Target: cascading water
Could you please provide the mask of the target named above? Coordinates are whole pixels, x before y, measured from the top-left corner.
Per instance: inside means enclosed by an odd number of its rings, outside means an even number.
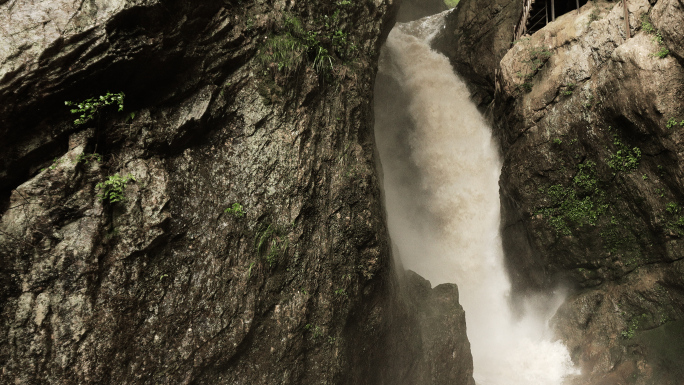
[[[381,54],[379,73],[375,90],[376,138],[381,160],[389,228],[395,251],[404,267],[416,271],[434,284],[453,282],[459,285],[460,301],[466,312],[467,328],[474,361],[474,377],[478,385],[560,385],[565,377],[575,372],[566,348],[562,343],[553,340],[546,323],[562,300],[562,294],[537,301],[544,306],[530,306],[521,318],[515,319],[508,302],[510,284],[505,271],[499,230],[500,220],[498,185],[501,163],[489,128],[474,104],[469,99],[469,93],[464,83],[455,75],[447,58],[429,48],[429,41],[444,20],[441,14],[417,22],[397,25],[390,34]]]

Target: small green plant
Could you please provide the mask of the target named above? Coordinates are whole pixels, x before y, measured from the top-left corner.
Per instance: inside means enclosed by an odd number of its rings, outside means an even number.
[[[271,244],[267,254],[266,255],[266,260],[270,267],[274,267],[277,262],[276,258],[281,252],[284,253],[287,249],[289,245],[289,240],[285,239],[283,244],[280,239],[271,239]]]
[[[108,92],[104,95],[98,97],[90,98],[78,103],[69,101],[65,101],[65,105],[76,107],[69,111],[73,114],[80,114],[79,118],[73,122],[77,125],[82,125],[94,119],[97,114],[105,107],[114,104],[118,105],[118,112],[122,111],[124,107],[124,98],[125,96],[123,92],[113,94]]]
[[[652,40],[660,47],[658,51],[652,54],[652,56],[657,57],[661,59],[667,57],[670,53],[669,49],[665,46],[661,32],[657,31],[653,26],[648,15],[646,14],[642,16],[641,28],[644,32],[648,34],[653,35]]]
[[[663,58],[667,57],[670,53],[669,49],[668,49],[665,47],[661,47],[658,51],[653,54],[654,57]]]
[[[658,44],[661,45],[663,44],[663,40],[662,35],[660,32],[656,32],[652,39]]]
[[[614,139],[613,144],[617,147],[617,151],[611,155],[607,163],[614,172],[618,172],[620,171],[629,173],[637,169],[641,158],[641,150],[637,147],[630,148],[621,142],[617,135],[614,135]]]
[[[230,207],[225,209],[224,212],[225,213],[229,214],[237,218],[243,217],[245,216],[245,212],[242,205],[241,204],[236,202]]]
[[[565,89],[562,94],[565,96],[571,96],[573,93],[575,86],[575,84],[574,83],[570,83],[565,85]]]
[[[581,226],[586,225],[595,226],[599,218],[609,208],[605,201],[605,192],[599,188],[599,182],[596,176],[595,163],[590,160],[577,166],[577,172],[570,186],[566,187],[560,184],[552,185],[546,188],[540,188],[539,191],[545,195],[547,206],[537,210],[537,214],[542,214],[558,235],[571,235],[571,225]]]
[[[669,118],[666,124],[666,126],[669,130],[670,129],[677,126],[678,125],[684,127],[684,119],[678,122],[674,117],[670,117],[672,118]]]
[[[295,72],[305,62],[309,62],[316,71],[327,75],[331,73],[337,61],[351,58],[358,49],[344,29],[346,25],[341,21],[339,8],[331,16],[325,15],[322,20],[318,20],[319,24],[314,30],[307,30],[299,18],[290,13],[285,13],[283,17],[283,26],[275,35],[268,37],[267,41],[260,49],[259,60],[265,66],[275,71],[282,72],[286,74]],[[348,5],[344,2],[337,5]]]
[[[648,15],[649,14],[644,14],[641,19],[641,28],[645,33],[649,34],[653,34],[657,31],[656,30],[653,26]]]
[[[533,84],[529,82],[525,82],[521,84],[520,85],[519,87],[522,91],[530,93],[533,87]]]
[[[522,84],[518,85],[518,89],[525,92],[530,92],[534,86],[531,82],[534,77],[542,68],[552,55],[552,52],[542,47],[531,47],[528,39],[521,39],[518,41],[525,45],[526,49],[526,53],[528,58],[522,61],[528,66],[525,72],[517,72],[517,76],[525,80]]]
[[[315,339],[323,335],[322,329],[318,326],[317,326],[310,324],[306,324],[303,329],[312,333],[311,338]]]
[[[89,162],[100,162],[102,161],[102,157],[98,154],[97,153],[87,154],[82,153],[81,155],[80,153],[76,159],[76,163],[80,163],[89,164]]]
[[[298,39],[294,37],[289,33],[284,33],[286,34],[274,36],[268,39],[267,43],[261,50],[260,61],[267,66],[274,66],[279,71],[287,70],[291,71],[297,68],[304,59],[304,55],[308,48]]]
[[[553,141],[553,143],[557,145],[561,145],[562,144],[562,140],[559,138],[554,138]]]
[[[100,200],[111,204],[125,201],[124,191],[127,184],[131,181],[135,181],[135,178],[129,174],[124,177],[120,176],[117,172],[117,174],[110,176],[103,182],[97,184],[96,188],[103,191],[97,195]]]
[[[268,226],[263,226],[257,231],[255,239],[255,251],[259,254],[263,254],[270,267],[274,267],[277,263],[278,256],[283,255],[287,250],[289,246],[289,240],[285,237],[277,234],[273,226],[269,224]]]
[[[595,5],[594,7],[588,18],[587,25],[588,26],[593,22],[598,20],[601,19],[600,14],[599,16],[599,11]]]
[[[105,234],[105,239],[109,240],[116,237],[120,234],[120,229],[117,227],[115,227],[113,228]]]
[[[59,164],[63,162],[63,159],[61,158],[54,158],[52,163],[49,167],[41,169],[41,172],[47,169],[49,170],[53,170],[56,169]]]
[[[256,262],[251,262],[248,269],[248,273],[247,277],[250,278],[251,278],[251,275],[253,267],[254,266]]]
[[[337,295],[347,296],[346,290],[342,288],[336,290],[333,292]]]
[[[632,318],[628,327],[627,330],[621,332],[622,337],[626,339],[630,339],[634,337],[637,330],[642,322],[647,320],[648,316],[645,314],[641,314],[641,316],[634,317]]]
[[[333,66],[332,57],[329,53],[327,49],[321,46],[317,46],[315,50],[316,54],[314,59],[313,64],[314,69],[318,72],[322,72],[332,70]]]
[[[673,215],[677,215],[681,212],[681,208],[674,202],[669,202],[666,207],[666,211],[670,214]]]
[[[673,202],[669,202],[666,207],[665,211],[668,213],[666,222],[664,227],[668,228],[681,236],[684,235],[684,216],[682,216],[682,209],[677,203]]]
[[[253,29],[255,21],[254,22],[254,18],[250,17],[246,22],[245,25],[245,29],[246,31],[250,31]]]
[[[529,59],[524,61],[530,65],[532,71],[536,74],[544,65],[552,55],[552,52],[544,48],[540,47],[533,47],[528,50]]]

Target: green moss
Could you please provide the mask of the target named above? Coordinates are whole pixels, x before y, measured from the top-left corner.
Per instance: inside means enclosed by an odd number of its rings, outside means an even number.
[[[595,169],[595,163],[590,160],[577,166],[577,172],[570,186],[566,187],[560,184],[556,184],[539,190],[545,194],[549,205],[538,210],[548,221],[558,235],[571,235],[570,226],[595,226],[600,216],[607,211],[608,206],[605,202],[605,192],[600,189]]]
[[[611,154],[608,163],[609,167],[616,172],[631,172],[637,169],[639,165],[641,157],[641,150],[637,147],[630,148],[620,141],[617,135],[614,135],[614,144],[617,148],[616,152]]]
[[[648,320],[648,315],[644,313],[639,316],[632,317],[627,329],[621,332],[622,337],[626,339],[630,339],[634,337],[636,332],[640,327],[641,324]]]
[[[625,220],[620,221],[616,216],[611,216],[610,221],[604,225],[600,233],[600,234],[605,250],[613,253],[617,253],[628,248],[633,248],[637,241],[633,234],[622,224]],[[634,263],[636,263],[636,254],[632,258],[634,259]],[[630,265],[629,261],[627,264]]]

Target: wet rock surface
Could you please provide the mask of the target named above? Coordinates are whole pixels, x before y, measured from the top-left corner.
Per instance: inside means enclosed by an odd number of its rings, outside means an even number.
[[[0,326],[0,383],[224,384],[358,384],[399,383],[398,373],[380,368],[408,364],[421,354],[420,346],[394,339],[393,319],[400,318],[411,335],[420,335],[418,320],[397,297],[374,160],[371,100],[379,47],[393,23],[396,7],[393,1],[301,3],[278,1],[38,1],[0,1],[0,122]],[[78,126],[65,103],[109,93],[125,93],[123,112],[112,106],[102,108],[91,121]],[[457,294],[445,294],[432,302],[457,308]],[[445,335],[431,347],[464,338],[464,325],[457,336]],[[108,191],[118,199],[100,199]]]
[[[473,374],[473,361],[466,333],[465,312],[459,303],[458,287],[454,284],[442,284],[432,288],[430,282],[409,269],[399,277],[401,298],[395,307],[401,312],[415,316],[419,326],[417,330],[412,318],[394,317],[392,327],[396,337],[390,349],[395,352],[394,364],[387,367],[388,372],[396,373],[396,384],[451,384],[474,385]],[[411,351],[417,348],[421,353],[412,357]]]
[[[454,284],[441,284],[431,289],[430,283],[411,271],[407,271],[406,277],[410,307],[417,309],[411,314],[418,314],[422,333],[423,359],[421,365],[426,367],[422,371],[422,376],[413,381],[405,383],[422,384],[461,384],[474,385],[472,359],[469,342],[466,336],[466,328],[465,313],[459,302],[458,287]]]
[[[493,101],[496,83],[496,73],[499,63],[510,47],[513,39],[513,31],[521,12],[521,6],[520,2],[508,0],[490,0],[484,1],[462,0],[454,10],[449,13],[445,20],[445,27],[433,40],[431,47],[447,56],[455,70],[467,83],[471,92],[473,101],[483,110]]]
[[[567,343],[573,359],[583,370],[582,384],[616,383],[655,384],[677,383],[679,375],[671,362],[683,358],[678,343],[665,344],[678,338],[677,326],[681,321],[682,285],[678,277],[683,249],[681,135],[684,128],[684,71],[676,37],[681,29],[682,3],[629,1],[630,39],[625,35],[622,3],[595,1],[583,6],[579,13],[569,12],[533,35],[518,40],[501,61],[502,89],[495,94],[494,123],[505,156],[501,179],[502,236],[514,287],[519,296],[538,291],[547,291],[558,285],[570,286],[572,293],[556,315],[555,324],[560,337]]]

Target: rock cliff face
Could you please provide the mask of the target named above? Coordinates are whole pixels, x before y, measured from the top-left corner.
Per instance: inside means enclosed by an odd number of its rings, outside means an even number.
[[[448,54],[460,74],[470,83],[475,99],[489,113],[505,159],[501,176],[502,234],[507,260],[517,299],[539,291],[548,291],[560,285],[569,288],[571,293],[556,315],[554,326],[583,372],[578,384],[680,384],[682,373],[679,363],[684,357],[680,328],[684,319],[683,243],[684,229],[684,181],[682,176],[684,115],[684,79],[683,58],[684,4],[679,0],[629,1],[630,38],[625,34],[622,2],[595,1],[560,17],[535,34],[511,43],[513,28],[521,9],[506,11],[513,2],[464,0],[450,18],[457,21],[449,25],[435,47]],[[470,39],[467,32],[474,31],[481,39]]]
[[[438,287],[416,314],[407,312],[417,306],[401,299],[391,261],[375,168],[371,100],[379,47],[391,27],[396,7],[391,0],[345,2],[133,0],[107,1],[8,1],[0,1],[0,122],[0,367],[0,383],[225,384],[398,384],[406,379],[394,368],[409,367],[424,351],[432,358],[465,340],[462,312],[448,316],[458,321],[458,336],[420,334],[421,323],[433,326],[442,323],[437,308],[458,309],[456,288]],[[411,378],[428,378],[444,361],[437,361],[432,367],[412,368]],[[469,383],[466,356],[463,382]]]
[[[504,156],[501,184],[504,247],[517,293],[547,290],[562,283],[574,291],[556,316],[556,328],[585,374],[581,384],[608,383],[664,384],[681,382],[680,370],[672,364],[682,359],[678,325],[683,318],[684,282],[681,275],[684,242],[682,140],[684,125],[684,76],[680,37],[684,13],[681,2],[665,0],[655,2],[629,0],[630,38],[625,35],[622,3],[595,1],[561,17],[538,32],[515,43],[500,63],[502,82],[493,109]]]
[[[433,39],[432,47],[449,58],[455,70],[467,83],[471,92],[473,101],[483,110],[490,105],[493,99],[496,80],[496,75],[499,63],[510,47],[515,26],[521,13],[521,5],[519,1],[504,0],[470,1],[462,0],[456,9],[448,14],[445,20],[445,28]]]

